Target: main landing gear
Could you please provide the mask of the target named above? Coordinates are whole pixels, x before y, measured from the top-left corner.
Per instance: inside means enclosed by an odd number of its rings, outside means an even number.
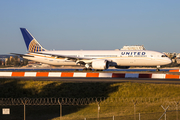
[[[91,65],[87,64],[85,64],[85,69],[84,67],[83,71],[93,71],[91,67]],[[94,71],[99,72],[100,71],[104,71],[99,69],[94,69]]]
[[[91,69],[89,64],[85,64],[85,69],[84,67],[83,71],[92,71],[92,69]]]
[[[156,72],[160,71],[160,66],[157,66],[156,71]]]

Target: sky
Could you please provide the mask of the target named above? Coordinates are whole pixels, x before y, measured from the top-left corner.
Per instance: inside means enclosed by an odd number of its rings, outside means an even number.
[[[180,0],[0,0],[0,54],[17,53],[26,53],[27,51],[20,29],[22,27],[28,29],[40,44],[45,48],[49,50],[109,50],[120,49],[126,45],[143,45],[148,50],[152,50],[162,52],[175,52],[180,53]]]

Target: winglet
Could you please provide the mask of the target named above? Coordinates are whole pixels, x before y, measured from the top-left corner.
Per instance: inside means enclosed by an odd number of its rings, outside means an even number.
[[[37,52],[44,51],[47,50],[43,48],[38,42],[31,34],[26,28],[20,28],[22,34],[26,45],[28,51],[31,52]]]

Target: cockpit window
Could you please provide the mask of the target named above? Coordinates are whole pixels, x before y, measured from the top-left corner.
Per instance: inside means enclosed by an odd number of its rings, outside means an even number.
[[[169,57],[167,55],[163,55],[160,57]]]

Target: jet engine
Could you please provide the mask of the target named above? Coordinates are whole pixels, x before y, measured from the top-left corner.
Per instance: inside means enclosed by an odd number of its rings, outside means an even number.
[[[95,69],[102,70],[110,68],[109,67],[109,62],[106,60],[94,60],[92,63],[92,68]]]

